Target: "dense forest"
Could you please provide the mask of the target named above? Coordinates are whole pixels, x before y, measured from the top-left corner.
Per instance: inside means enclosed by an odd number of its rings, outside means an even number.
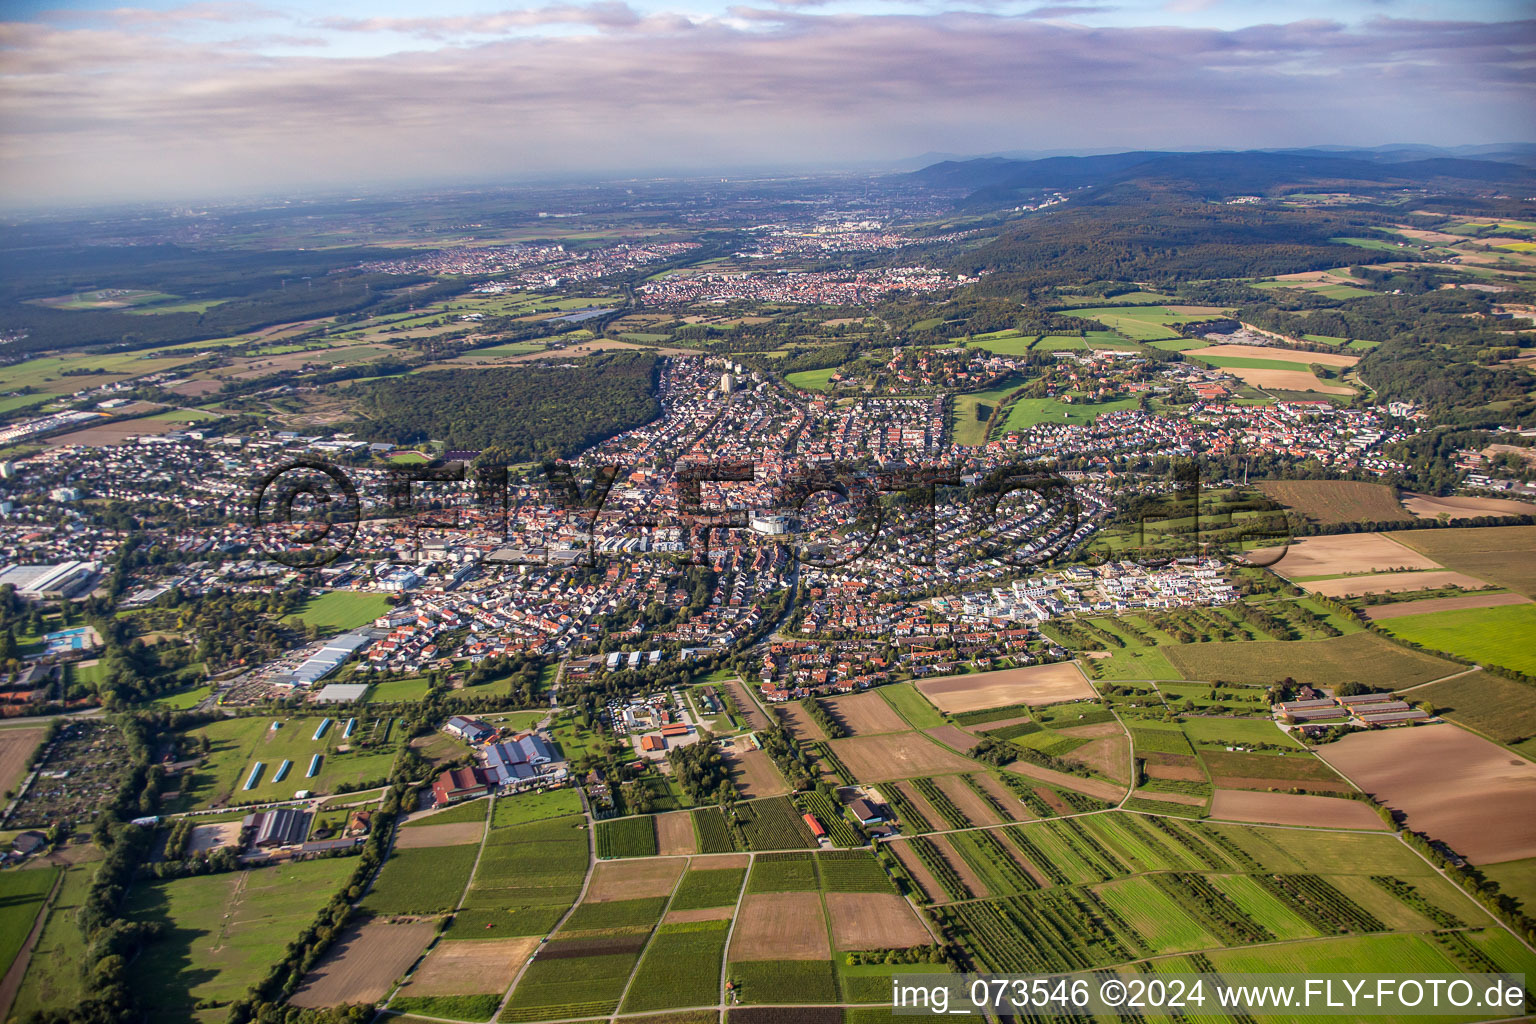
[[[443,370],[391,378],[354,387],[347,394],[359,394],[356,411],[361,419],[351,426],[361,435],[406,444],[439,439],[454,448],[480,449],[497,443],[514,462],[568,457],[616,433],[647,423],[661,414],[655,392],[660,361],[654,355],[627,352],[593,357],[571,366],[531,365],[489,369]]]
[[[1393,256],[1330,242],[1330,237],[1367,232],[1357,219],[1310,211],[1170,202],[1134,206],[1079,206],[1017,222],[992,241],[957,260],[952,269],[965,273],[994,272],[977,290],[997,294],[1098,280],[1143,281],[1166,284],[1214,278],[1245,278],[1383,261]]]

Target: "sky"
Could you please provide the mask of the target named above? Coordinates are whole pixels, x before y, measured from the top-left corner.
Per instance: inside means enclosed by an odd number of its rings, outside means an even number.
[[[1528,0],[536,0],[514,7],[488,0],[315,0],[303,3],[229,2],[5,0],[0,6],[0,202],[14,206],[203,198],[424,184],[639,177],[671,174],[868,168],[929,153],[1247,148],[1416,142],[1451,145],[1536,140],[1536,6]]]

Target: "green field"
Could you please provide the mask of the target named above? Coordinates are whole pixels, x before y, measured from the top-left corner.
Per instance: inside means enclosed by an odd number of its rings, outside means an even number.
[[[0,965],[8,969],[20,950],[59,874],[59,869],[52,867],[38,867],[29,869],[0,873]]]
[[[342,783],[363,789],[365,783],[377,784],[388,777],[395,756],[391,747],[337,753],[348,716],[339,713],[320,740],[312,738],[323,717],[271,719],[264,716],[222,720],[191,730],[193,736],[207,735],[211,745],[209,758],[191,771],[189,782],[184,786],[178,808],[183,810],[291,798],[296,791],[331,792]],[[243,789],[256,761],[264,765],[257,785],[249,790]],[[312,756],[318,753],[324,755],[319,773],[311,779],[306,776]],[[357,743],[375,724],[360,721],[351,742]],[[284,760],[293,762],[285,778],[279,782],[274,780]],[[270,728],[274,721],[282,722],[279,729]],[[382,730],[383,720],[374,720]]]
[[[1085,351],[1087,346],[1083,338],[1075,335],[1069,336],[1043,336],[1034,347],[1035,351],[1045,352],[1056,351]]]
[[[1021,336],[1016,332],[1006,332],[1007,336],[1000,337],[990,336],[978,336],[967,342],[966,347],[972,349],[984,349],[997,355],[1008,356],[1021,356],[1029,352],[1035,341],[1035,336]]]
[[[342,591],[331,591],[317,598],[310,598],[288,621],[299,621],[306,626],[316,626],[327,632],[344,632],[368,624],[388,611],[393,606],[383,594]]]
[[[980,445],[986,442],[986,414],[978,418],[977,409],[982,404],[994,410],[1004,397],[1021,384],[1020,378],[1014,377],[993,388],[982,391],[954,395],[952,401],[951,425],[954,443],[966,445]]]
[[[174,710],[186,710],[191,709],[211,695],[212,691],[211,686],[200,686],[161,697],[151,702],[156,705]],[[80,675],[77,669],[75,676],[76,680],[83,682],[92,681],[90,677]]]
[[[360,908],[378,914],[430,914],[448,911],[456,908],[470,878],[479,850],[475,844],[393,850]]]
[[[914,729],[925,729],[935,727],[945,724],[945,717],[911,684],[898,684],[879,687],[877,691]]]
[[[1072,310],[1072,315],[1096,320],[1129,339],[1136,341],[1151,341],[1178,337],[1178,332],[1166,325],[1195,320],[1208,319],[1210,315],[1194,315],[1174,313],[1164,307],[1136,307],[1118,308],[1102,307]]]
[[[372,684],[366,692],[365,703],[383,703],[414,702],[422,700],[426,697],[430,689],[428,680],[424,677],[410,677],[398,679],[389,679]]]
[[[194,1003],[209,999],[228,1001],[243,995],[254,980],[263,977],[358,865],[354,858],[336,858],[285,864],[273,867],[166,881],[143,881],[134,886],[125,903],[130,920],[157,924],[165,931],[159,939],[146,945],[134,962],[132,983],[139,991],[155,993],[156,1021],[207,1020],[194,1013]]]
[[[79,927],[77,912],[84,902],[97,867],[95,860],[67,867],[64,881],[49,910],[44,927],[34,948],[12,1010],[14,1019],[25,1019],[33,1012],[46,1009],[63,1009],[74,1005],[79,996],[80,974],[86,955],[85,943]]]
[[[652,939],[636,971],[623,1007],[624,1012],[629,1013],[673,1007],[706,1005],[718,1001],[720,981],[719,970],[725,947],[730,921],[705,921],[661,926]]]
[[[1521,901],[1527,914],[1536,906],[1536,858],[1527,859],[1481,866],[1482,873],[1498,883],[1502,891]]]
[[[1384,620],[1378,624],[1386,632],[1429,649],[1530,674],[1536,673],[1536,603],[1496,607],[1456,609]]]
[[[498,797],[493,811],[492,826],[498,828],[580,813],[581,805],[579,794],[575,789],[564,788]]]
[[[1138,400],[1129,397],[1096,404],[1081,399],[1068,404],[1059,398],[1020,399],[1009,406],[1007,416],[1003,423],[1004,432],[1021,431],[1041,423],[1062,423],[1089,424],[1105,413],[1136,408]]]
[[[825,369],[793,372],[785,375],[785,380],[793,386],[805,390],[824,391],[829,389],[831,376],[838,371],[836,367]]]
[[[589,839],[584,817],[573,815],[508,826],[494,824],[487,838],[474,879],[464,901],[465,908],[456,914],[450,934],[453,938],[496,939],[511,936],[544,934],[553,928],[579,894],[589,865]]]

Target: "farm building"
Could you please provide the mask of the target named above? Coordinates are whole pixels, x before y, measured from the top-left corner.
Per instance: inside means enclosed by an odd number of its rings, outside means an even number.
[[[47,846],[47,838],[43,833],[36,831],[25,831],[14,837],[12,841],[12,851],[21,856],[27,856],[37,852]]]
[[[487,744],[478,752],[483,759],[484,772],[491,783],[498,787],[543,775],[563,773],[564,767],[555,750],[541,734],[530,732],[504,741]]]
[[[858,797],[849,803],[849,809],[860,823],[867,826],[881,823],[886,820],[886,815],[869,800],[863,797]]]
[[[491,792],[492,785],[486,772],[479,768],[458,768],[443,773],[433,782],[433,791],[437,805],[454,803],[486,795]]]
[[[814,814],[807,812],[801,816],[811,831],[813,837],[819,841],[827,837],[827,830]]]
[[[309,832],[310,814],[299,808],[279,808],[270,811],[254,813],[245,817],[242,823],[243,828],[254,829],[253,845],[266,848],[290,845],[302,842]]]
[[[1335,704],[1329,706],[1288,710],[1283,712],[1285,718],[1293,722],[1304,722],[1343,719],[1347,718],[1349,713],[1346,709]]]
[[[1411,709],[1373,713],[1363,712],[1358,715],[1360,721],[1368,725],[1379,726],[1400,724],[1405,722],[1426,721],[1431,717],[1428,713],[1420,709],[1410,708]]]
[[[1338,702],[1328,696],[1318,698],[1279,703],[1277,706],[1278,710],[1288,714],[1295,711],[1299,711],[1338,706]]]
[[[496,736],[496,730],[488,724],[477,719],[463,716],[452,716],[446,721],[442,730],[455,737],[471,743],[482,743]]]
[[[1362,705],[1355,705],[1350,708],[1351,712],[1360,718],[1368,715],[1409,710],[1411,706],[1406,702],[1399,700],[1386,700]]]
[[[1349,706],[1374,703],[1391,700],[1393,695],[1388,692],[1374,692],[1341,696],[1337,698],[1338,703]]]
[[[643,752],[656,752],[665,751],[667,748],[666,740],[663,736],[656,734],[648,734],[641,737],[640,742],[640,747]]]

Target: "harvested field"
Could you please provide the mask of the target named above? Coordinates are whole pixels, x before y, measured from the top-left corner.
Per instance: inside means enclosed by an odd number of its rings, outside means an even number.
[[[431,996],[501,992],[508,988],[517,970],[537,948],[540,942],[539,935],[519,938],[491,940],[447,940],[440,942],[422,962],[398,994],[406,996]]]
[[[741,710],[741,716],[751,730],[764,730],[770,728],[772,724],[751,695],[744,683],[739,680],[732,680],[721,684],[724,690],[728,690]]]
[[[1217,789],[1214,793],[1210,810],[1211,817],[1231,820],[1332,828],[1386,830],[1387,826],[1369,805],[1355,800],[1319,796]]]
[[[932,678],[917,681],[914,686],[940,710],[949,713],[972,711],[1015,704],[1041,705],[1095,696],[1093,689],[1075,663],[1067,662],[1000,671]]]
[[[1304,351],[1279,347],[1233,344],[1219,344],[1205,348],[1189,350],[1186,354],[1197,356],[1231,357],[1295,362],[1304,366],[1314,364],[1326,366],[1353,366],[1359,361],[1359,357],[1340,353]]]
[[[1528,757],[1536,756],[1536,701],[1532,701],[1532,688],[1489,672],[1477,671],[1412,691],[1412,698],[1432,701],[1441,715],[1491,737]]]
[[[887,848],[893,851],[902,865],[921,890],[931,898],[937,900],[944,900],[944,890],[913,850],[909,842],[894,842]]]
[[[1084,793],[1109,802],[1118,802],[1125,796],[1126,788],[1101,780],[1089,779],[1041,767],[1025,761],[1016,761],[1005,766],[1006,770],[1063,788]]]
[[[1536,515],[1536,504],[1509,499],[1467,496],[1450,496],[1444,497],[1412,494],[1404,499],[1404,505],[1418,517],[1429,519],[1445,515],[1451,520],[1481,516],[1513,516]]]
[[[206,379],[193,379],[180,382],[166,389],[169,392],[183,396],[200,397],[219,391],[223,385],[221,381]]]
[[[655,820],[659,855],[665,856],[691,854],[696,852],[696,835],[693,828],[690,810],[682,810],[658,815]]]
[[[669,924],[688,923],[718,920],[730,920],[735,914],[735,905],[723,907],[691,909],[670,911],[664,916],[663,924]]]
[[[1174,781],[1188,781],[1203,782],[1206,776],[1195,756],[1152,752],[1143,755],[1146,775],[1150,778]]]
[[[924,730],[922,731],[929,737],[959,752],[965,752],[978,745],[979,739],[972,731],[953,725],[945,725]]]
[[[25,775],[27,762],[48,731],[44,727],[0,728],[0,790],[13,792]]]
[[[729,961],[772,960],[827,960],[830,956],[830,945],[819,893],[765,893],[747,895],[742,902],[729,948]]]
[[[1443,841],[1476,864],[1536,857],[1536,764],[1452,724],[1360,732],[1321,747],[1318,754],[1367,793],[1407,815],[1407,826]]]
[[[1075,738],[1098,738],[1112,736],[1124,736],[1124,730],[1118,722],[1110,721],[1078,726],[1054,728],[1054,732],[1064,736]]]
[[[798,739],[817,741],[821,741],[827,738],[825,733],[797,702],[791,701],[778,705],[776,712],[788,731]]]
[[[1344,597],[1375,593],[1406,593],[1455,585],[1464,589],[1476,589],[1486,586],[1486,582],[1464,574],[1447,570],[1432,570],[1364,575],[1302,583],[1302,588],[1331,597]]]
[[[1347,534],[1304,538],[1289,546],[1275,567],[1277,572],[1290,579],[1330,575],[1376,573],[1391,570],[1429,570],[1443,568],[1438,562],[1382,534]],[[1254,561],[1265,562],[1278,553],[1278,549],[1268,548],[1253,551]]]
[[[479,843],[484,836],[485,822],[459,822],[440,825],[424,825],[399,829],[395,842],[396,848],[403,849],[465,845]]]
[[[1002,820],[993,807],[958,776],[948,776],[935,779],[934,784],[942,792],[947,795],[960,811],[975,825],[988,825],[999,824]]]
[[[317,1008],[353,1003],[375,1003],[389,992],[397,978],[411,966],[434,935],[437,926],[431,920],[398,924],[370,921],[362,925],[349,927],[329,949],[288,1001],[295,1006]]]
[[[929,944],[933,939],[904,898],[890,893],[833,893],[826,894],[827,911],[832,923],[833,945],[838,950],[858,950],[884,948],[901,948]]]
[[[1222,367],[1223,371],[1257,388],[1269,388],[1286,391],[1311,391],[1324,394],[1345,395],[1355,395],[1354,389],[1338,384],[1325,384],[1309,370],[1287,370],[1240,367]]]
[[[1034,816],[1029,812],[1019,797],[995,777],[987,774],[977,774],[975,778],[980,786],[995,797],[1007,810],[1013,821],[1025,821],[1034,820]]]
[[[1461,609],[1494,607],[1530,603],[1530,599],[1520,594],[1508,593],[1493,593],[1489,594],[1473,594],[1460,597],[1437,598],[1415,601],[1405,601],[1365,608],[1364,615],[1374,622],[1414,615]]]
[[[1480,578],[1536,599],[1536,526],[1512,526],[1508,527],[1439,529],[1393,532],[1393,539],[1454,570]]]
[[[737,749],[724,757],[730,767],[731,777],[743,799],[751,799],[784,795],[791,789],[779,773],[768,754],[760,750],[745,750]]]
[[[821,702],[833,716],[847,727],[850,735],[857,736],[904,731],[910,728],[906,722],[877,692],[867,692],[862,694],[825,700]]]
[[[688,862],[686,857],[598,861],[594,866],[592,876],[584,903],[595,903],[663,896],[669,895]]]
[[[1063,756],[1064,760],[1080,763],[1112,779],[1128,783],[1130,779],[1130,745],[1124,733],[1095,739]]]
[[[139,436],[156,436],[187,428],[189,424],[182,420],[146,417],[136,419],[122,420],[54,436],[40,442],[47,448],[78,446],[89,446],[102,447],[122,445]]]
[[[827,745],[860,782],[882,782],[898,779],[972,771],[977,767],[974,762],[943,747],[917,732],[907,732],[833,740]]]
[[[1412,518],[1399,501],[1393,488],[1386,485],[1361,481],[1325,480],[1275,480],[1261,482],[1259,486],[1262,492],[1271,499],[1299,512],[1312,521],[1323,524],[1364,521],[1377,522]]]

